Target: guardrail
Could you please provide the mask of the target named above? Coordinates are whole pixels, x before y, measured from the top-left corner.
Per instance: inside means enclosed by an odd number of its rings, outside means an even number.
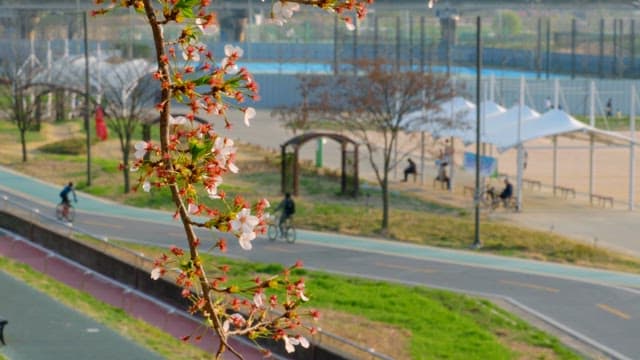
[[[17,216],[22,216],[29,221],[55,229],[71,238],[78,234],[102,241],[102,245],[127,253],[139,261],[136,266],[142,268],[145,263],[152,264],[154,260],[123,246],[110,242],[108,237],[104,235],[98,235],[67,222],[58,220],[54,215],[40,211],[38,207],[29,207],[10,198],[8,194],[1,195],[3,210],[13,213]],[[363,346],[343,337],[318,329],[317,333],[311,337],[311,342],[317,346],[330,348],[335,351],[339,349],[346,359],[370,359],[393,360],[392,357],[379,353],[374,349]],[[163,308],[167,308],[167,315],[175,313],[191,319],[197,319],[185,311],[175,308],[156,299],[87,268],[86,275],[97,275],[124,288],[126,292],[135,292],[145,298],[153,301]],[[77,212],[76,217],[81,216],[82,212]],[[66,261],[72,260],[59,256]]]

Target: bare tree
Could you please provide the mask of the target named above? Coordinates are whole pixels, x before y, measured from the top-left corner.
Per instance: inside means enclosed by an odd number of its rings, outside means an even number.
[[[401,159],[397,159],[393,156],[398,140],[398,136],[403,130],[402,117],[412,111],[423,109],[428,110],[438,110],[438,104],[454,96],[452,88],[447,78],[412,71],[402,72],[394,70],[393,66],[382,61],[363,61],[356,65],[362,70],[361,75],[340,75],[322,85],[323,92],[317,97],[316,110],[322,113],[325,118],[339,121],[342,127],[360,140],[367,148],[369,160],[381,190],[383,211],[381,222],[381,233],[387,233],[389,224],[389,174],[398,164]],[[434,117],[433,122],[443,121]]]
[[[152,66],[144,60],[133,60],[107,67],[108,71],[104,72],[100,86],[104,96],[103,101],[105,115],[108,128],[117,134],[122,155],[122,163],[128,165],[132,148],[132,137],[142,122],[157,114],[153,108],[159,95],[156,85],[151,76]],[[127,194],[130,190],[130,168],[124,165],[123,172],[123,191]]]
[[[34,77],[38,70],[38,64],[32,61],[27,57],[23,63],[19,63],[16,61],[2,61],[0,80],[0,96],[8,100],[9,104],[8,108],[2,110],[8,118],[15,123],[19,131],[20,139],[22,150],[22,161],[26,162],[28,158],[27,151],[27,142],[26,135],[28,130],[32,129],[38,119],[40,102],[42,93],[46,91],[42,86],[34,82]],[[14,57],[14,59],[21,57]]]
[[[309,129],[311,126],[310,111],[312,111],[318,99],[318,92],[321,86],[321,81],[319,77],[303,76],[298,76],[299,83],[298,86],[298,92],[301,98],[301,103],[290,106],[286,106],[275,108],[272,112],[272,116],[278,117],[284,127],[290,129],[295,137],[298,130],[304,131]]]

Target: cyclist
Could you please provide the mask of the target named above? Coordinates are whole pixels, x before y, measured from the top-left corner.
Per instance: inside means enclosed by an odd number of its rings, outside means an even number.
[[[500,194],[499,197],[502,201],[505,208],[507,207],[508,201],[512,198],[513,194],[513,187],[512,185],[506,177],[504,180],[505,187]]]
[[[282,213],[280,217],[278,227],[279,225],[280,234],[284,234],[284,224],[295,212],[295,203],[289,192],[287,192],[283,201],[279,204],[275,210],[276,211],[282,210]]]
[[[73,182],[70,181],[62,190],[59,195],[60,195],[61,199],[61,204],[63,204],[66,212],[71,205],[69,197],[69,195],[70,191],[73,195],[74,200],[77,204],[77,199],[75,191]]]

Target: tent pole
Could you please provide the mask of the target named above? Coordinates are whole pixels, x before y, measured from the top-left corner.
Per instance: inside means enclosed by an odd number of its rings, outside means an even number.
[[[558,166],[558,159],[557,154],[558,144],[558,140],[557,136],[553,136],[552,140],[553,144],[553,174],[552,178],[553,192],[554,198],[556,195],[557,184]]]
[[[590,144],[589,149],[589,192],[590,204],[592,204],[592,199],[593,199],[592,195],[594,194],[594,181],[595,163],[594,140],[594,139],[593,135],[590,135],[590,141],[589,139]]]
[[[425,148],[425,132],[421,131],[421,150],[420,154],[421,158],[420,175],[420,182],[421,186],[424,186],[425,174],[424,175],[425,165],[425,151],[424,146]]]
[[[557,173],[558,167],[558,161],[557,163],[558,156],[557,151],[558,153],[558,139],[556,135],[553,138],[553,193],[556,197],[557,178],[558,172]],[[554,83],[554,92],[553,97],[554,95],[553,108],[558,110],[559,102],[559,80],[555,78]]]
[[[589,153],[589,193],[590,203],[592,203],[592,196],[594,193],[595,156],[594,147],[594,140],[593,136],[590,136]],[[590,125],[595,128],[595,82],[591,80],[589,96],[590,108]]]
[[[489,80],[489,100],[492,100],[490,101],[495,102],[495,75],[493,74],[491,74]]]
[[[421,157],[420,180],[420,184],[424,187],[425,181],[425,132],[421,130]],[[424,90],[423,89],[422,94],[423,105],[421,110],[423,120],[426,116],[426,113],[424,104],[426,104],[426,91]]]
[[[554,101],[553,103],[554,109],[558,109],[559,107],[559,98],[560,88],[559,79],[555,79],[554,82]]]
[[[636,94],[636,89],[634,85],[631,85],[631,91],[630,124],[630,135],[631,141],[629,146],[630,150],[630,157],[629,155],[630,163],[629,186],[629,205],[628,207],[630,211],[634,211],[635,189],[635,133],[635,121],[636,103],[637,99]]]
[[[517,166],[517,183],[516,187],[517,195],[516,199],[517,203],[517,209],[520,210],[522,209],[522,189],[523,167],[523,156],[522,133],[522,120],[524,104],[525,94],[525,81],[524,76],[521,76],[520,83],[520,97],[519,101],[518,122],[518,126],[517,137],[518,141]]]

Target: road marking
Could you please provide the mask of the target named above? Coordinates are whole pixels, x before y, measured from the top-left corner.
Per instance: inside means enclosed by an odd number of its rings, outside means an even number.
[[[513,281],[504,280],[500,280],[500,283],[521,287],[533,289],[537,290],[541,290],[553,293],[555,293],[559,292],[559,289],[532,284]]]
[[[623,312],[622,311],[612,307],[605,304],[597,304],[597,306],[601,309],[621,318],[625,320],[630,320],[631,316]]]
[[[408,271],[417,272],[432,273],[437,272],[436,270],[423,268],[419,268],[411,267],[403,265],[392,264],[381,262],[376,262],[375,265],[381,267],[404,270]]]
[[[123,226],[115,224],[112,224],[101,222],[86,220],[82,220],[81,223],[90,225],[94,225],[113,228],[119,229],[123,228]]]
[[[265,249],[277,252],[291,253],[295,253],[296,251],[289,249],[282,248],[274,246],[265,246]]]

